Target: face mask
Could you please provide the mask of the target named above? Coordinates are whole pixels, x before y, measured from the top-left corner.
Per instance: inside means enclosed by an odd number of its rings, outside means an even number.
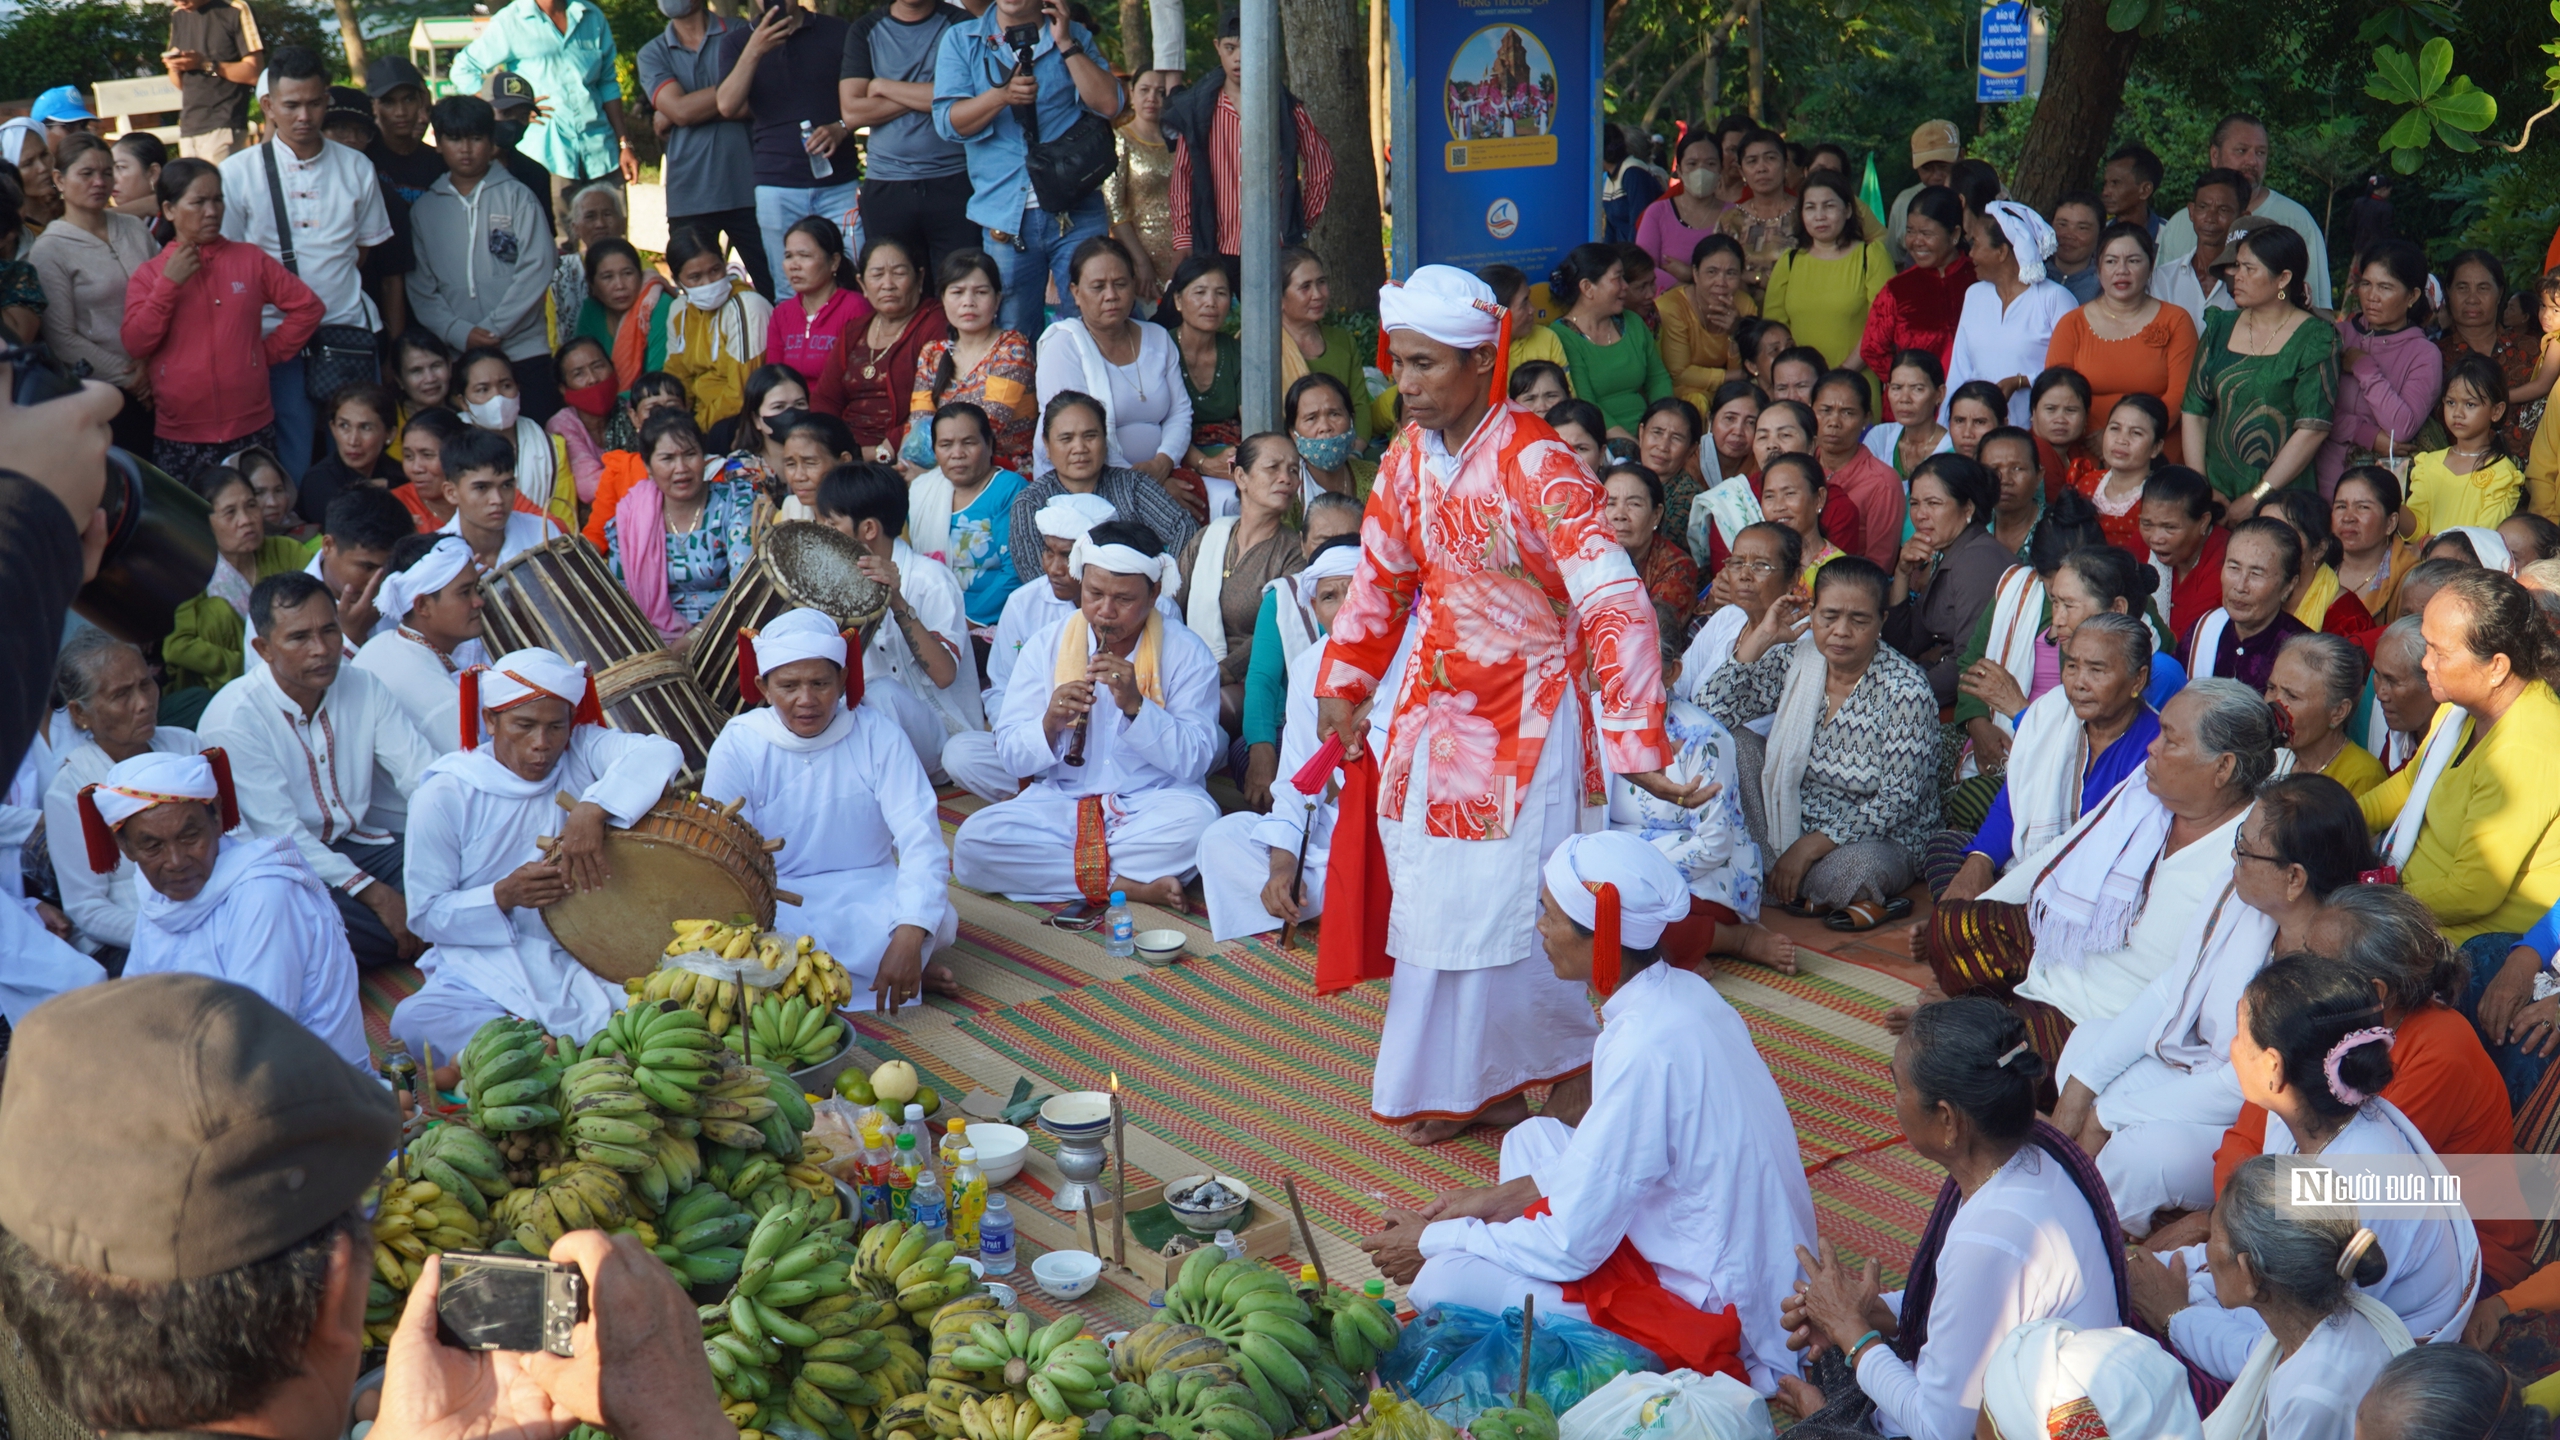
[[[564,390],[563,401],[581,412],[591,416],[602,417],[611,413],[616,401],[616,382],[609,378],[590,385]]]
[[[726,303],[731,294],[731,284],[728,276],[724,275],[717,280],[700,285],[685,287],[685,293],[689,303],[694,307],[704,312],[716,312]]]
[[[1341,468],[1357,446],[1357,432],[1347,431],[1337,435],[1314,437],[1300,435],[1293,438],[1303,462],[1317,470],[1330,471]]]
[[[509,149],[517,146],[527,131],[529,122],[517,120],[501,120],[495,125],[494,140],[499,149]]]
[[[514,396],[499,394],[466,406],[466,413],[471,422],[479,428],[498,431],[511,431],[520,413],[520,400]]]
[[[663,16],[670,19],[681,18],[691,13],[694,8],[692,0],[658,0],[658,6]]]

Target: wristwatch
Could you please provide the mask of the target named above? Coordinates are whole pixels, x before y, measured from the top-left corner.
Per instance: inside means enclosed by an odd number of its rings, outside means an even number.
[[[1058,53],[1062,61],[1068,61],[1087,54],[1080,43],[1072,43],[1058,48]]]

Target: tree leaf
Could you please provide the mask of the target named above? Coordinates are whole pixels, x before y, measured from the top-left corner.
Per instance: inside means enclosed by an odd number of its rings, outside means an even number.
[[[2385,150],[2400,150],[2423,146],[2432,130],[2427,113],[2420,109],[2411,109],[2403,112],[2391,127],[2379,140],[2377,148]]]
[[[2416,63],[2405,53],[2390,47],[2378,47],[2374,53],[2374,71],[2368,82],[2368,94],[2397,105],[2416,105],[2423,101]]]
[[[2397,149],[2391,153],[2391,162],[2394,170],[2401,174],[2414,174],[2419,170],[2423,157],[2423,152],[2415,149]]]
[[[2472,153],[2481,147],[2475,138],[2459,129],[2452,128],[2439,121],[2434,127],[2434,134],[2448,149],[2456,153]]]
[[[2121,32],[2133,30],[2142,25],[2154,9],[2154,0],[2110,0],[2107,12],[2107,24],[2112,31]]]
[[[2444,85],[2450,74],[2453,62],[2453,49],[2450,41],[2444,37],[2438,36],[2427,41],[2420,51],[2418,62],[2419,93],[2422,99],[2436,94]]]
[[[2439,126],[2449,126],[2462,131],[2477,132],[2487,128],[2496,120],[2497,108],[2494,96],[2473,87],[2465,76],[2444,94],[2429,102],[2426,109]]]

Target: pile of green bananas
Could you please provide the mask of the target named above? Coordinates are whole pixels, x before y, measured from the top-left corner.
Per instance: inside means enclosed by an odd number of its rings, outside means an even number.
[[[1556,1415],[1546,1399],[1533,1391],[1528,1395],[1526,1406],[1498,1408],[1482,1412],[1468,1423],[1468,1433],[1476,1440],[1558,1440],[1559,1429]]]
[[[626,1181],[615,1169],[590,1161],[570,1161],[538,1185],[511,1191],[491,1206],[491,1219],[526,1255],[545,1256],[560,1236],[570,1231],[590,1228],[611,1231],[633,1228],[638,1219]]]
[[[1160,1435],[1169,1440],[1273,1440],[1278,1431],[1258,1412],[1255,1395],[1244,1383],[1220,1380],[1203,1366],[1182,1370],[1155,1370],[1144,1383],[1123,1380],[1110,1394],[1113,1418],[1104,1426],[1104,1440],[1137,1440]]]
[[[1288,1420],[1316,1396],[1318,1387],[1312,1369],[1324,1355],[1312,1327],[1313,1314],[1280,1271],[1258,1262],[1226,1259],[1216,1247],[1204,1246],[1190,1253],[1166,1296],[1166,1317],[1176,1324],[1196,1325],[1225,1345],[1238,1372],[1259,1403],[1259,1411],[1275,1433],[1288,1433]]]
[[[826,1004],[813,1004],[797,994],[786,999],[765,993],[748,1008],[746,1030],[757,1058],[774,1057],[792,1068],[808,1068],[830,1059],[842,1050],[849,1036],[845,1025]],[[730,1048],[737,1051],[743,1044],[739,1031],[732,1030],[726,1038]]]
[[[1058,1420],[1046,1418],[1045,1412],[1033,1401],[1005,1391],[988,1397],[983,1401],[963,1400],[959,1413],[964,1440],[1078,1440],[1085,1432],[1079,1419]]]
[[[1108,1354],[1098,1340],[1082,1334],[1082,1319],[1070,1314],[1044,1327],[1036,1327],[1030,1316],[1017,1311],[998,1322],[991,1319],[972,1322],[966,1343],[954,1346],[946,1357],[954,1367],[986,1377],[977,1382],[992,1389],[1025,1393],[1048,1421],[1063,1421],[1104,1408],[1103,1382],[1112,1373]]]
[[[745,1260],[741,1244],[755,1228],[757,1217],[715,1186],[696,1184],[674,1199],[661,1213],[659,1224],[662,1238],[652,1251],[691,1286],[720,1286],[736,1281]]]
[[[559,1076],[566,1065],[551,1054],[544,1031],[533,1022],[503,1016],[480,1027],[457,1060],[461,1087],[469,1100],[472,1123],[485,1134],[519,1131],[557,1124],[561,1118],[556,1092]]]
[[[1345,1290],[1327,1288],[1317,1300],[1314,1328],[1329,1346],[1332,1357],[1343,1372],[1356,1379],[1367,1377],[1396,1345],[1402,1329],[1396,1319],[1375,1298]]]
[[[706,1355],[724,1399],[723,1410],[744,1435],[785,1433],[786,1424],[810,1435],[826,1435],[835,1440],[865,1440],[873,1430],[875,1414],[892,1392],[923,1384],[923,1361],[901,1311],[886,1302],[840,1293],[810,1300],[791,1312],[752,1302],[743,1325],[736,1300],[702,1308]],[[827,1226],[816,1237],[841,1246],[846,1243]],[[768,1281],[763,1288],[769,1296],[777,1285],[792,1282]]]
[[[665,1114],[691,1116],[699,1111],[698,1095],[716,1081],[712,1056],[721,1048],[703,1015],[672,1001],[634,1006],[616,1013],[583,1047],[580,1059],[619,1056],[630,1062],[632,1084]]]
[[[443,1193],[455,1197],[476,1219],[487,1220],[490,1202],[508,1193],[512,1187],[506,1177],[504,1161],[491,1141],[465,1124],[434,1124],[408,1146],[408,1161],[419,1177],[436,1184]]]
[[[854,1282],[872,1297],[890,1300],[909,1315],[933,1311],[978,1289],[975,1274],[967,1265],[956,1260],[957,1246],[949,1240],[934,1242],[925,1227],[892,1220],[875,1225],[862,1235],[852,1267]]]

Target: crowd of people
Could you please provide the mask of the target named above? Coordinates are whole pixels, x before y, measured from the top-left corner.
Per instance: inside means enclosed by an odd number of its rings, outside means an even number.
[[[787,4],[735,21],[683,0],[636,61],[669,196],[665,254],[629,239],[630,128],[602,15],[564,0],[511,0],[456,62],[446,97],[398,57],[339,87],[310,50],[265,46],[237,0],[184,0],[166,60],[186,99],[179,143],[106,137],[73,86],[0,131],[0,324],[120,392],[115,437],[203,497],[217,561],[159,638],[73,627],[0,810],[27,904],[0,908],[0,999],[15,1024],[53,994],[175,970],[238,981],[359,1069],[358,970],[414,960],[428,977],[389,1028],[433,1066],[500,1014],[586,1035],[618,1000],[550,936],[541,908],[601,883],[604,832],[638,819],[685,766],[672,738],[605,729],[588,666],[547,651],[487,652],[482,581],[535,546],[589,545],[667,646],[735,644],[747,709],[719,732],[698,785],[786,845],[782,926],[816,935],[885,1011],[955,986],[950,882],[1040,905],[1200,907],[1221,942],[1323,915],[1317,987],[1390,981],[1370,1113],[1418,1145],[1506,1125],[1499,1183],[1391,1212],[1367,1245],[1413,1299],[1591,1315],[1692,1368],[1729,1372],[1801,1418],[1795,1434],[2060,1434],[2072,1404],[2120,1434],[2304,1437],[2523,1433],[2518,1381],[2560,1368],[2560,1270],[2532,1224],[2286,1205],[2298,1157],[2550,1151],[2560,1106],[2560,428],[2539,423],[2560,366],[2560,270],[2513,287],[2499,258],[2364,233],[2339,278],[2311,215],[2267,186],[2266,126],[2228,116],[2167,214],[2169,169],[2140,145],[2039,213],[1939,120],[1912,134],[1913,187],[1874,208],[1849,183],[1849,154],[1732,117],[1679,134],[1669,177],[1613,132],[1602,238],[1528,273],[1427,266],[1369,298],[1337,295],[1305,238],[1335,184],[1326,136],[1289,100],[1277,336],[1238,336],[1240,45],[1230,16],[1211,72],[1115,74],[1059,0],[896,1],[851,23]],[[1768,905],[1847,935],[1910,919],[1932,983],[1886,1018],[1901,1133],[1949,1178],[1898,1296],[1823,1240],[1782,1100],[1715,977],[1720,960],[1795,971]],[[831,527],[890,598],[865,633],[801,609],[739,637],[696,633],[783,525]],[[0,1306],[26,1335],[25,1275],[82,1262],[16,1230],[44,1188],[0,1186]],[[1281,357],[1282,429],[1243,432],[1244,345]],[[1081,145],[1110,178],[1066,189],[1046,157]],[[937,785],[986,802],[943,840]]]

